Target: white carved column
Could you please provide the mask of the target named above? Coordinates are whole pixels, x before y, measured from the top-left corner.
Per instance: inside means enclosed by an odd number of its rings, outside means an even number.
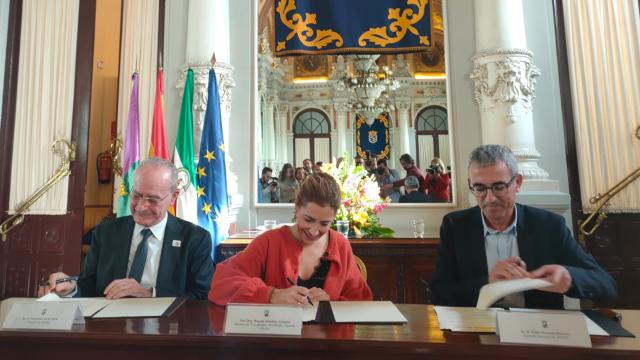
[[[348,104],[347,99],[335,99],[334,108],[336,112],[336,123],[337,141],[335,157],[339,157],[344,156],[344,154],[347,150],[346,138],[347,134],[347,114],[350,109],[350,105]],[[350,156],[354,156],[351,153]]]
[[[533,64],[533,54],[527,49],[522,4],[520,0],[484,0],[475,2],[476,34],[477,54],[472,58],[473,68],[470,77],[474,80],[476,100],[479,106],[481,116],[482,140],[484,144],[502,144],[511,148],[516,156],[520,169],[525,177],[525,189],[536,191],[559,191],[558,182],[549,180],[549,174],[537,164],[541,156],[536,148],[533,123],[532,104],[535,97],[535,82],[541,71]]]
[[[189,20],[187,26],[187,37],[186,54],[187,62],[183,67],[177,86],[180,97],[183,93],[186,71],[190,67],[194,72],[194,94],[193,107],[194,129],[194,155],[198,157],[202,130],[204,123],[204,116],[208,101],[208,80],[212,55],[215,51],[216,59],[215,69],[219,92],[224,140],[229,139],[229,122],[231,106],[231,90],[235,85],[232,75],[234,67],[229,64],[230,58],[230,50],[229,9],[228,0],[189,0],[188,6]]]
[[[292,159],[288,157],[287,145],[286,141],[281,141],[286,138],[287,130],[287,124],[289,105],[287,104],[281,103],[277,105],[277,112],[278,116],[276,124],[276,132],[278,141],[276,145],[276,158],[279,164],[291,163]]]
[[[230,64],[230,41],[229,0],[189,0],[188,5],[187,39],[185,52],[186,62],[182,68],[180,77],[176,86],[180,97],[182,97],[187,69],[191,68],[194,72],[194,97],[193,101],[194,139],[194,156],[198,161],[205,112],[208,104],[209,71],[211,67],[212,54],[215,53],[216,61],[214,68],[216,75],[220,103],[223,134],[225,144],[229,149],[229,136],[232,88],[236,86],[233,77],[233,68]],[[234,222],[239,209],[243,206],[243,197],[238,192],[237,176],[230,170],[229,163],[233,161],[231,153],[227,152],[225,157],[227,168],[227,191],[229,195],[229,223]]]
[[[409,116],[410,102],[407,100],[399,99],[396,101],[396,105],[398,120],[397,138],[398,138],[397,144],[393,145],[395,157],[398,158],[402,155],[406,153],[411,154],[415,159],[415,154],[410,150],[409,125],[410,121]]]
[[[289,160],[294,167],[294,168],[298,166],[302,166],[302,159],[295,159],[299,162],[298,163],[297,165],[294,161],[294,132],[289,129],[287,129],[285,135],[287,151],[290,157]]]
[[[263,157],[262,159],[265,165],[271,167],[275,174],[276,170],[274,167],[276,164],[275,131],[274,116],[275,104],[277,100],[277,96],[273,94],[267,94],[264,98],[265,109],[262,115],[263,145]]]

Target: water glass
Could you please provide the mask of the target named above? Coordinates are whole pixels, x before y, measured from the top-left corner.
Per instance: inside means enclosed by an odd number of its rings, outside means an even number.
[[[277,221],[275,220],[264,220],[264,223],[263,223],[265,230],[268,230],[276,228],[277,224]]]
[[[424,220],[420,219],[414,219],[412,223],[413,225],[413,229],[414,237],[417,238],[424,238],[425,227]]]
[[[337,220],[336,223],[336,230],[341,233],[346,237],[348,237],[349,229],[349,221],[347,220]]]

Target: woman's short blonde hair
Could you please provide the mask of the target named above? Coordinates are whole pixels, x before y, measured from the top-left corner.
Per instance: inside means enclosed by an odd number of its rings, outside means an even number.
[[[438,157],[434,157],[431,162],[433,163],[434,161],[438,163],[438,165],[442,168],[443,172],[447,172],[447,169],[443,161],[443,160]]]

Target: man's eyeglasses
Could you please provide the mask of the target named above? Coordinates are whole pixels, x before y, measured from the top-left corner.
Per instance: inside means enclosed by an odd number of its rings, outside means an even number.
[[[171,192],[169,193],[163,197],[162,198],[154,196],[143,195],[135,191],[131,191],[131,199],[137,202],[144,201],[146,201],[149,205],[153,206],[157,206],[158,205],[165,199],[170,195],[173,193]]]
[[[489,186],[482,184],[475,184],[473,185],[469,184],[470,189],[475,196],[482,197],[487,194],[488,189],[492,189],[491,190],[495,196],[504,195],[507,191],[514,181],[517,175],[515,175],[507,182],[497,182]]]

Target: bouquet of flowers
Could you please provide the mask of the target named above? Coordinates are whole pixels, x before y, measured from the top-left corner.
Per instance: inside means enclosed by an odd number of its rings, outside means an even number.
[[[380,195],[380,188],[373,175],[369,175],[367,171],[359,165],[355,166],[348,161],[349,157],[345,155],[345,160],[336,166],[336,161],[323,165],[322,171],[333,176],[340,188],[342,202],[340,207],[337,212],[335,220],[347,220],[349,221],[350,233],[352,229],[355,237],[361,237],[365,235],[368,237],[393,237],[394,230],[380,225],[377,216],[390,202],[390,198],[382,199]],[[335,221],[333,226],[335,229]]]

